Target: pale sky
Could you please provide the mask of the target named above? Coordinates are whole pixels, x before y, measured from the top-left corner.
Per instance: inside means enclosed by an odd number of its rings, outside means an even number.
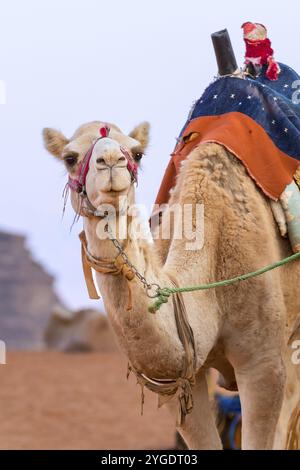
[[[0,79],[5,81],[7,93],[6,104],[0,105],[1,209],[0,229],[23,233],[28,236],[28,244],[34,255],[56,278],[56,289],[61,298],[72,308],[102,305],[88,300],[81,268],[78,234],[82,225],[80,221],[69,233],[73,212],[69,206],[65,219],[61,222],[63,188],[66,182],[66,175],[62,166],[44,150],[41,137],[42,127],[57,127],[69,137],[79,125],[90,120],[101,120],[114,122],[128,133],[139,121],[148,120],[152,125],[151,142],[140,173],[137,200],[151,208],[177,135],[184,123],[192,102],[199,97],[216,73],[216,64],[209,34],[228,27],[238,61],[242,65],[244,50],[240,26],[246,21],[260,22],[267,26],[277,59],[300,71],[299,38],[299,0],[288,0],[284,2],[264,1],[239,2],[235,0],[205,2],[193,0],[117,0],[113,1],[93,0],[0,0]]]

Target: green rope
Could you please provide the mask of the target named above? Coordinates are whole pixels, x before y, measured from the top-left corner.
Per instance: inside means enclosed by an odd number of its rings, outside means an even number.
[[[223,286],[227,286],[258,276],[282,266],[290,262],[300,258],[300,251],[278,262],[271,264],[256,271],[235,277],[231,279],[201,285],[197,286],[190,286],[179,288],[169,288],[169,287],[158,289],[157,292],[156,300],[149,308],[149,313],[154,313],[160,309],[161,305],[168,302],[170,296],[177,293],[192,292],[211,289]]]

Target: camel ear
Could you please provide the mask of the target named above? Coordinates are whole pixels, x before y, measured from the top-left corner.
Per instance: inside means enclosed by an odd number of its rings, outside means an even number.
[[[44,128],[42,133],[43,135],[43,139],[45,148],[53,155],[58,158],[61,159],[61,155],[64,148],[69,142],[69,141],[61,132],[54,129],[48,128]]]
[[[143,122],[137,126],[130,132],[129,136],[140,142],[143,151],[146,149],[149,143],[149,139],[150,125],[148,122]]]

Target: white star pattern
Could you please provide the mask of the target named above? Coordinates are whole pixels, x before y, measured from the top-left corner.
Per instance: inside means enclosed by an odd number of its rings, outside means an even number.
[[[231,99],[235,99],[236,98],[236,94],[233,93],[229,95]],[[218,94],[214,94],[212,99],[215,100],[217,100],[219,96]],[[277,123],[276,120],[272,119],[271,123],[274,127]],[[288,89],[290,87],[289,84],[284,84],[283,87],[284,89]],[[253,97],[253,95],[249,94],[247,97],[248,100],[251,100]],[[276,103],[278,101],[278,97],[274,96],[273,95],[273,99]],[[288,134],[289,130],[288,128],[284,128],[284,133],[287,134]],[[240,106],[244,103],[239,101],[238,106]],[[265,112],[265,107],[260,108]],[[204,101],[205,100],[200,100],[201,105]],[[267,86],[262,84],[263,89],[265,87]]]

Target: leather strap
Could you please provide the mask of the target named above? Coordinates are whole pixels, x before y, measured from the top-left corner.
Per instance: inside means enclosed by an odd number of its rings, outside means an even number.
[[[115,276],[121,274],[127,280],[128,292],[128,299],[127,310],[132,310],[132,294],[129,282],[133,280],[135,276],[135,274],[119,254],[114,260],[99,259],[91,255],[91,254],[88,250],[86,236],[83,230],[79,235],[81,243],[82,263],[85,280],[90,299],[99,299],[100,297],[95,286],[92,274],[92,269],[100,273],[113,275]]]
[[[176,293],[173,297],[173,305],[176,324],[178,335],[182,344],[184,349],[183,366],[180,377],[172,379],[153,379],[138,371],[130,364],[128,366],[128,372],[133,372],[142,388],[142,408],[143,410],[144,395],[143,388],[145,387],[151,391],[158,394],[159,398],[158,405],[160,407],[171,399],[176,395],[178,401],[177,422],[177,426],[182,427],[185,422],[186,415],[192,412],[193,406],[193,401],[192,388],[195,383],[195,378],[196,358],[194,337],[192,328],[189,324],[183,297],[181,293]],[[172,283],[177,287],[174,279],[171,279]]]
[[[85,247],[87,242],[86,241],[85,231],[82,231],[79,236],[79,237],[81,241],[81,247],[82,263],[83,271],[87,288],[90,299],[98,300],[100,297],[96,289],[93,278],[92,273],[92,269],[90,264],[87,259],[86,254]]]

